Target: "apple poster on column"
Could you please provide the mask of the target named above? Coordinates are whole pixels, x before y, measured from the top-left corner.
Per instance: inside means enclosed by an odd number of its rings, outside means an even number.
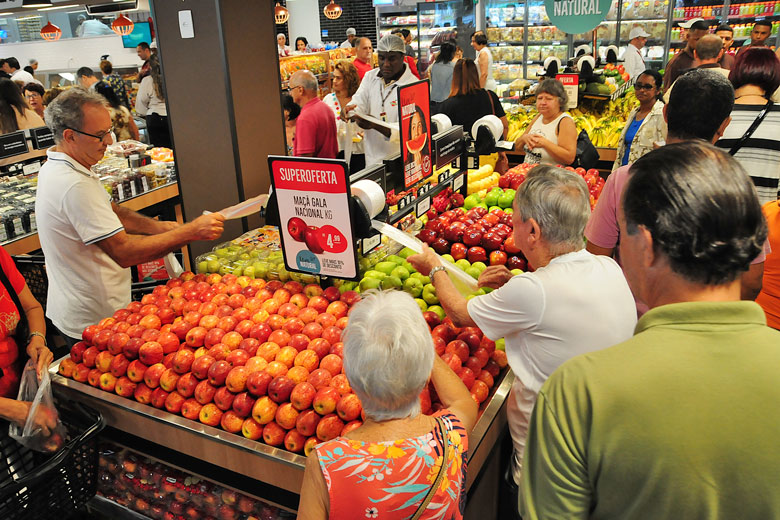
[[[433,172],[431,149],[431,129],[429,84],[426,79],[418,82],[398,87],[401,154],[403,161],[404,186],[407,190],[420,181],[431,176]]]
[[[352,236],[351,219],[350,191],[347,167],[345,161],[286,157],[268,157],[274,191],[277,198],[280,220],[280,233],[285,262],[287,270],[349,279],[357,277],[357,258]]]

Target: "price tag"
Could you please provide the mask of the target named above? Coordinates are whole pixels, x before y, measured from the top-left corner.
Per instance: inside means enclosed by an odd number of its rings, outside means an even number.
[[[431,206],[431,197],[427,197],[417,203],[416,210],[416,214],[418,218],[425,214],[429,210]]]
[[[117,193],[118,198],[120,201],[125,199],[124,187],[121,183],[117,183]]]
[[[429,184],[428,184],[421,186],[418,190],[418,197],[422,197],[423,196],[429,191],[430,191],[431,187]]]
[[[146,176],[143,176],[141,180],[142,182],[143,190],[144,192],[149,191],[149,189],[148,180]]]
[[[457,191],[463,186],[464,180],[464,175],[462,174],[458,176],[453,180],[453,191]]]
[[[439,183],[443,183],[447,181],[450,177],[450,172],[448,169],[448,171],[441,173],[438,177],[438,181]],[[453,161],[453,165],[454,163],[456,161]]]
[[[405,208],[408,204],[406,197],[404,197],[398,201],[398,209],[400,210]]]
[[[137,194],[136,189],[136,185],[134,181],[131,181],[130,183],[131,193],[130,197],[135,197]]]
[[[25,175],[29,175],[37,173],[40,169],[41,165],[40,162],[37,161],[29,164],[25,164],[23,167],[23,172]]]
[[[476,169],[480,166],[479,165],[478,157],[470,156],[468,158],[468,169]]]
[[[378,234],[362,240],[362,254],[365,255],[373,250],[380,245],[382,234]]]

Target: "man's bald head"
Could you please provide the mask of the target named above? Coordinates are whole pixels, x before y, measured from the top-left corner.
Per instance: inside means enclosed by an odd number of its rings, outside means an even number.
[[[714,62],[719,59],[723,48],[723,41],[717,34],[705,34],[697,43],[695,49],[695,53],[699,60],[703,62]]]

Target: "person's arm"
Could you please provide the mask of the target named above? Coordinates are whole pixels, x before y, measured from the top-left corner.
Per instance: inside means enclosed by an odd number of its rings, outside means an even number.
[[[468,313],[466,300],[455,287],[446,272],[438,271],[431,280],[435,288],[438,299],[447,316],[458,326],[476,326]],[[442,264],[434,251],[424,244],[422,254],[412,255],[407,259],[417,271],[426,276],[428,276],[432,268]]]
[[[95,243],[118,264],[124,268],[157,259],[191,242],[201,240],[214,240],[220,237],[223,231],[224,217],[218,213],[212,213],[198,217],[193,221],[166,232],[147,236],[132,235],[122,230],[113,235]]]
[[[470,434],[476,422],[478,413],[478,405],[471,396],[469,391],[460,378],[439,356],[435,355],[431,379],[439,399],[444,407],[452,411],[463,424],[467,434]]]
[[[749,267],[748,271],[742,274],[741,279],[741,300],[755,300],[762,288],[762,281],[764,269],[764,262],[760,262],[758,263],[752,263]]]
[[[505,115],[500,117],[500,119],[502,123],[503,128],[502,139],[506,139],[508,132],[508,125],[509,127],[508,121],[506,116]]]
[[[511,279],[514,276],[506,266],[502,265],[495,265],[489,266],[480,274],[478,281],[478,287],[488,287],[494,289],[498,289]]]
[[[135,107],[136,113],[142,116],[146,116],[151,98],[151,93],[153,89],[152,82],[146,79],[151,77],[146,75],[141,82],[138,90]]]
[[[485,53],[480,51],[478,59],[480,78],[479,76],[480,87],[484,89],[487,81],[488,69],[488,59]]]
[[[140,133],[136,123],[132,116],[131,116],[129,120],[129,131],[130,129],[131,138],[135,140],[140,140]]]
[[[590,240],[586,240],[586,250],[591,253],[595,255],[600,255],[604,256],[613,257],[614,248],[609,248],[603,247],[593,244]]]
[[[307,457],[298,511],[298,520],[324,520],[328,519],[329,503],[329,498],[326,483],[319,464],[316,451],[312,450],[308,457]]]
[[[528,140],[532,134],[529,133],[531,129],[536,121],[540,116],[538,113],[531,121],[526,128],[524,132],[520,137],[515,140],[514,151],[523,151],[523,147],[528,143]]]
[[[540,135],[531,136],[529,142],[534,148],[541,147],[545,149],[554,161],[564,165],[569,165],[573,163],[576,157],[577,133],[575,123],[568,117],[564,117],[560,122],[558,133],[557,144]]]
[[[22,309],[26,316],[30,333],[39,332],[45,336],[46,332],[46,327],[44,311],[41,305],[32,294],[26,283],[23,289],[18,294]],[[48,369],[49,365],[53,359],[53,353],[48,349],[44,338],[37,335],[31,335],[26,350],[27,354],[36,366],[36,372],[40,378],[43,372]]]
[[[32,403],[27,401],[20,401],[12,399],[0,397],[0,417],[16,424],[20,427],[24,427],[31,407]],[[36,426],[40,428],[43,435],[47,437],[56,426],[56,416],[47,412],[44,407],[40,406],[36,414],[35,419]]]
[[[137,235],[154,235],[170,231],[179,227],[178,222],[156,220],[148,217],[112,202],[112,208],[120,220],[127,233]]]

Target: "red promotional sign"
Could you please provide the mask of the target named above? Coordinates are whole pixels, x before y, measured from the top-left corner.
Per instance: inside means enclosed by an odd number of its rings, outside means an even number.
[[[351,224],[350,193],[346,163],[342,161],[319,159],[280,157],[270,156],[269,161],[273,186],[279,209],[281,239],[285,263],[288,270],[344,278],[355,278],[357,274],[357,261]]]
[[[567,94],[568,98],[568,104],[566,109],[572,109],[577,107],[578,103],[578,96],[579,74],[557,74],[556,79],[562,83]]]
[[[431,176],[433,172],[431,149],[431,132],[429,84],[426,80],[398,87],[398,98],[401,150],[401,155],[403,162],[404,188],[408,189],[418,182]]]

